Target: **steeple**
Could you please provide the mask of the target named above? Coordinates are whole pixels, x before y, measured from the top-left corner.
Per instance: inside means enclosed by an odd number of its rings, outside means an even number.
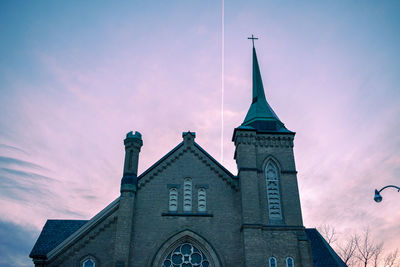
[[[268,103],[265,96],[262,80],[259,67],[255,48],[253,42],[253,86],[253,95],[252,102],[244,121],[241,126],[249,126],[257,130],[271,131],[282,132],[291,132],[285,128],[284,124],[280,121],[278,117]]]

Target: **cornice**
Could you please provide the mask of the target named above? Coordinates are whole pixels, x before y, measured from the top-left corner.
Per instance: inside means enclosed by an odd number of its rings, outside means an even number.
[[[297,225],[292,226],[288,225],[275,225],[255,224],[242,224],[240,231],[242,231],[245,229],[260,229],[266,231],[270,230],[271,231],[286,231],[290,230],[295,231],[304,231],[305,229],[305,227],[300,225],[301,226],[295,226]]]
[[[226,175],[225,173],[221,171],[220,167],[215,165],[215,163],[211,162],[211,160],[205,156],[203,155],[205,154],[200,153],[194,149],[190,148],[189,148],[191,153],[192,153],[200,160],[212,171],[220,178],[224,181],[229,185],[236,191],[238,191],[239,190],[237,180],[234,180]]]
[[[241,144],[248,145],[253,145],[261,147],[284,147],[289,148],[287,147],[293,148],[293,144],[294,136],[293,134],[257,134],[256,132],[244,131],[237,131],[235,137],[234,142],[236,147]]]
[[[145,185],[168,168],[171,164],[177,160],[185,153],[186,153],[187,149],[184,149],[182,145],[178,150],[177,150],[173,152],[176,152],[163,159],[163,162],[161,162],[156,166],[149,172],[144,176],[140,175],[143,177],[138,181],[138,190],[145,186]],[[179,153],[178,152],[180,149]]]
[[[190,145],[185,147],[183,146],[180,147],[173,153],[164,158],[162,162],[155,167],[149,172],[144,176],[141,175],[142,178],[138,181],[138,191],[153,179],[160,174],[186,153],[191,153],[204,164],[221,179],[227,183],[230,187],[236,191],[240,190],[239,189],[238,182],[225,172],[228,172],[210,159],[204,152],[205,151],[200,150],[198,146],[194,145]]]

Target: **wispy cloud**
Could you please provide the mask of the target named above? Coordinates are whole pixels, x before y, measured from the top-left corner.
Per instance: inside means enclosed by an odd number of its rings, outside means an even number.
[[[22,149],[21,149],[17,147],[5,144],[0,144],[0,150],[9,150],[19,152],[26,154],[28,153]]]
[[[30,252],[33,246],[39,232],[34,231],[30,228],[26,228],[16,224],[0,220],[0,240],[4,241],[0,243],[0,265],[6,267],[12,267],[16,266],[21,267],[28,266],[32,266],[32,262],[27,256]],[[5,243],[5,239],[7,242]]]
[[[10,157],[0,156],[0,165],[14,165],[24,167],[32,168],[38,170],[46,170],[46,169],[39,165],[33,163],[18,159]]]
[[[196,141],[218,160],[220,148],[221,57],[220,6],[217,2],[180,3],[171,1],[164,6],[145,1],[139,5],[127,2],[123,5],[99,4],[83,4],[75,10],[67,1],[54,6],[25,2],[26,8],[11,4],[4,6],[5,12],[0,21],[7,31],[3,36],[0,57],[7,59],[0,64],[0,127],[0,215],[10,221],[40,229],[47,218],[90,218],[118,195],[124,155],[123,140],[127,131],[138,130],[143,134],[144,144],[139,159],[139,173],[145,170],[181,141],[181,131],[197,131]],[[388,1],[383,5],[333,2],[282,5],[274,2],[251,2],[226,4],[225,39],[225,115],[224,165],[234,173],[237,167],[233,159],[234,147],[230,137],[234,128],[241,124],[251,101],[251,47],[246,37],[253,32],[260,37],[256,45],[267,98],[274,110],[290,130],[296,131],[295,153],[305,226],[317,226],[328,222],[350,232],[363,224],[369,224],[379,236],[398,246],[400,242],[396,236],[388,234],[396,229],[400,216],[391,206],[399,200],[389,191],[379,205],[372,201],[373,188],[391,183],[399,184],[400,119],[399,69],[398,6]]]

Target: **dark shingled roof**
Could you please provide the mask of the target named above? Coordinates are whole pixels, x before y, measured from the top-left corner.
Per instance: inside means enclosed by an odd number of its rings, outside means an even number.
[[[40,235],[33,248],[29,256],[32,258],[46,258],[46,254],[56,247],[85,224],[89,220],[47,220],[47,221],[42,230]]]
[[[346,267],[346,265],[320,234],[315,228],[308,228],[310,229],[305,229],[307,236],[311,242],[312,256],[314,264],[314,267]]]

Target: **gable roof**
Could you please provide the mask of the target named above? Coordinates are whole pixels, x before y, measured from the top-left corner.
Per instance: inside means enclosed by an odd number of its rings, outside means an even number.
[[[159,160],[142,173],[138,176],[138,181],[144,177],[149,173],[168,159],[168,158],[182,147],[184,146],[184,142],[179,143],[179,144],[166,154]],[[225,173],[231,178],[235,180],[237,180],[237,176],[234,175],[221,164],[213,157],[203,149],[200,145],[195,142],[193,142],[193,146],[197,148],[203,155],[209,159],[215,164]]]
[[[346,265],[331,247],[322,236],[315,228],[309,228],[305,230],[308,238],[310,239],[311,243],[312,256],[314,264],[314,267],[346,267]]]
[[[49,259],[60,253],[63,250],[71,244],[92,230],[95,226],[104,221],[118,210],[119,202],[119,198],[117,198],[101,211],[89,220],[48,220],[43,228],[41,233],[32,250],[29,257],[36,259]]]
[[[56,247],[75,232],[85,224],[89,221],[87,220],[47,220],[29,256],[29,257],[34,258],[46,258],[46,254]]]

